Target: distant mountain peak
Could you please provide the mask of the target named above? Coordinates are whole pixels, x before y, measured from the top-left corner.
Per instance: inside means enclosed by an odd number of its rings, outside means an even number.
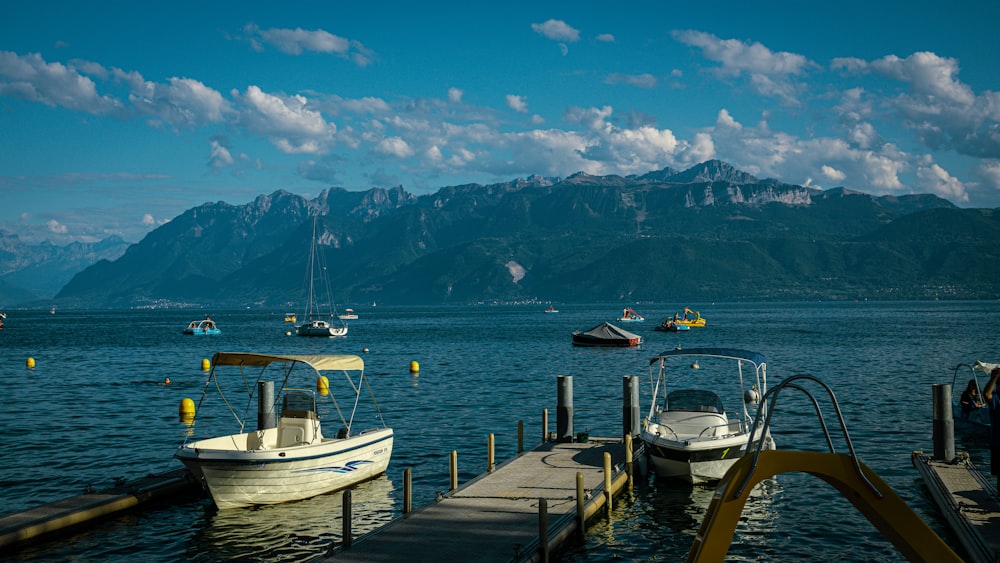
[[[673,183],[726,182],[739,185],[760,183],[756,177],[740,170],[725,162],[718,160],[709,160],[669,177],[667,180]]]

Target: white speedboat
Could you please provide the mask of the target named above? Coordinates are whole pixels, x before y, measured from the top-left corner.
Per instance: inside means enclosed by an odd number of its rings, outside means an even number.
[[[751,438],[754,416],[767,407],[760,400],[766,392],[766,365],[763,355],[745,350],[713,348],[672,349],[649,360],[653,401],[640,434],[657,477],[681,479],[693,484],[709,483],[721,479],[729,468],[745,453]],[[774,444],[769,434],[764,436],[764,449],[774,449]],[[761,424],[753,438],[754,444],[765,431]],[[728,412],[724,406],[723,397],[731,407],[735,402],[740,405]]]
[[[394,437],[393,430],[385,426],[358,431],[353,424],[358,417],[382,419],[364,372],[364,361],[355,355],[276,355],[245,353],[216,353],[198,410],[204,409],[206,395],[218,393],[239,425],[236,433],[184,442],[175,454],[202,484],[220,509],[294,501],[345,488],[384,474],[390,459]],[[235,405],[222,391],[225,387],[217,373],[222,367],[236,367],[243,377],[238,388],[245,399],[247,391],[259,389],[247,372],[259,368],[257,383],[281,378],[280,387],[275,384],[274,412],[280,404],[276,427],[245,432],[247,419],[234,411]],[[342,425],[333,438],[323,435],[315,393],[311,387],[290,387],[292,375],[299,381],[314,379],[325,409],[332,406]],[[349,397],[338,400],[329,380],[344,382]],[[364,408],[359,400],[364,392],[372,397],[372,407]],[[247,403],[246,412],[258,411],[255,393],[251,392],[252,405]],[[327,379],[322,372],[342,372],[343,376]]]

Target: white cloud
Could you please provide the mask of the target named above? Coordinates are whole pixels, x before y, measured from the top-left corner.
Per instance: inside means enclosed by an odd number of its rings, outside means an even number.
[[[123,73],[117,70],[117,75],[128,80],[131,84],[130,103],[141,114],[154,116],[174,126],[193,126],[224,121],[224,114],[230,111],[230,106],[220,93],[196,80],[175,77],[168,79],[167,85],[144,81],[137,73]]]
[[[400,158],[407,158],[413,155],[414,151],[406,141],[399,137],[392,137],[381,140],[375,147],[375,150],[380,153]]]
[[[917,180],[916,186],[920,192],[929,192],[956,202],[968,203],[969,197],[964,184],[935,163],[930,163],[929,165],[918,167],[916,174]]]
[[[718,62],[722,66],[717,70],[721,76],[739,76],[747,74],[753,87],[763,95],[777,98],[789,104],[798,105],[798,91],[803,87],[790,78],[804,74],[806,70],[817,66],[802,55],[786,52],[774,52],[758,42],[748,43],[733,39],[725,40],[704,32],[689,30],[673,32],[674,38],[684,44],[699,48],[706,58]]]
[[[64,234],[68,233],[68,228],[64,225],[53,219],[47,222],[47,227],[48,231],[54,234]]]
[[[23,99],[55,107],[62,107],[95,115],[106,115],[120,110],[122,106],[118,100],[98,94],[95,82],[72,67],[59,63],[48,63],[37,53],[22,56],[9,51],[0,51],[0,95]]]
[[[528,111],[526,98],[520,95],[508,94],[505,98],[507,106],[515,111],[523,113],[527,113]]]
[[[574,42],[579,40],[579,31],[571,27],[563,21],[554,19],[550,19],[545,22],[540,24],[536,23],[531,24],[531,28],[536,32],[551,40],[569,42]]]
[[[834,182],[842,182],[846,177],[845,173],[830,166],[826,165],[821,165],[820,170],[821,174],[826,178]]]
[[[454,87],[448,88],[448,100],[452,103],[459,103],[462,101],[463,91]]]
[[[372,61],[372,53],[359,42],[338,36],[321,29],[312,30],[280,28],[261,29],[256,25],[251,23],[244,27],[244,31],[247,35],[254,49],[263,50],[263,44],[270,44],[283,53],[294,55],[299,55],[306,51],[328,54],[334,54],[350,59],[358,65],[364,67]]]
[[[636,75],[629,75],[617,73],[612,73],[605,78],[605,83],[612,84],[626,84],[642,88],[653,88],[657,86],[658,81],[656,77],[651,74],[647,73]]]
[[[614,35],[607,33],[596,35],[596,39],[601,42],[608,42],[612,43],[616,41]]]
[[[214,169],[221,169],[232,165],[234,161],[228,148],[223,146],[218,140],[214,139],[210,141],[210,151],[209,166]]]
[[[322,151],[325,144],[331,142],[336,129],[334,123],[327,123],[320,112],[310,109],[306,98],[299,95],[283,97],[266,93],[256,86],[249,86],[242,95],[234,90],[233,95],[241,104],[239,122],[250,131],[267,136],[284,153],[317,153]]]
[[[716,122],[716,127],[723,127],[737,129],[741,129],[742,125],[733,118],[727,109],[723,108],[718,112]]]

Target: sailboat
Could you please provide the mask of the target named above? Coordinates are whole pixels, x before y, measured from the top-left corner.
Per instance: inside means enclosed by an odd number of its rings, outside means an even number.
[[[322,255],[318,261],[316,248],[317,236],[316,232],[318,219],[318,215],[314,217],[308,269],[309,280],[307,304],[304,323],[296,327],[296,335],[301,336],[326,337],[342,337],[347,335],[348,327],[345,323],[332,324],[328,319],[337,318],[332,310],[326,314],[320,313],[315,297],[315,275],[318,267],[321,275],[321,280],[325,286],[327,295],[328,303],[333,304],[331,291],[326,269],[322,264]]]

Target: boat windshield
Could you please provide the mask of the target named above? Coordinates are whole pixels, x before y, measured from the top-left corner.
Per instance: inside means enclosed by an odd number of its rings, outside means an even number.
[[[286,392],[283,398],[282,412],[282,416],[289,417],[297,417],[302,418],[306,416],[302,413],[315,413],[316,409],[315,404],[315,397],[311,392],[295,390]]]
[[[667,397],[667,409],[673,411],[711,412],[716,413],[720,413],[724,412],[722,401],[715,393],[705,390],[686,389],[670,392]]]

